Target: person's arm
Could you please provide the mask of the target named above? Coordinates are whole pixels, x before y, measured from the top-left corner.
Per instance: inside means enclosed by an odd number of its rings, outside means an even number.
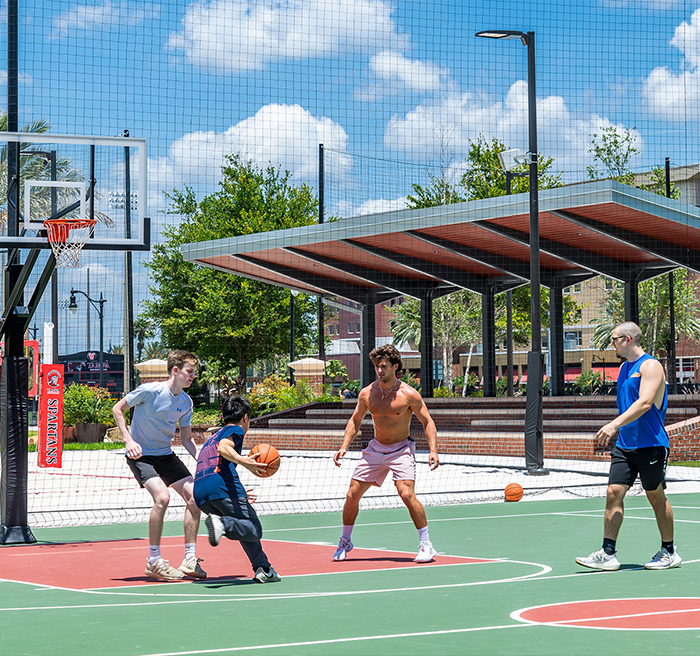
[[[435,424],[425,404],[419,394],[416,391],[415,398],[411,397],[411,407],[414,413],[423,426],[425,435],[429,448],[429,463],[431,471],[436,469],[439,465],[439,459],[437,451],[437,432]]]
[[[197,448],[192,435],[191,426],[180,426],[180,438],[182,446],[186,449],[195,460],[197,460]]]
[[[114,405],[112,412],[115,419],[116,425],[119,429],[125,444],[126,454],[130,459],[137,459],[141,457],[142,453],[141,447],[131,436],[127,426],[125,412],[131,408],[124,398]]]
[[[232,440],[224,438],[219,441],[217,448],[219,455],[237,465],[241,465],[250,471],[255,475],[259,477],[264,476],[267,465],[262,463],[258,463],[256,458],[260,455],[256,453],[255,457],[243,456],[236,451]]]
[[[601,445],[605,446],[614,438],[620,428],[636,420],[651,408],[659,390],[665,383],[665,378],[663,368],[657,360],[650,359],[642,363],[640,370],[641,378],[640,382],[639,397],[627,410],[612,421],[600,428],[595,437]]]
[[[333,459],[336,466],[341,466],[340,460],[344,457],[350,445],[360,430],[361,424],[364,417],[368,411],[369,387],[365,387],[360,393],[357,404],[353,413],[346,426],[342,444],[339,450],[334,454]]]

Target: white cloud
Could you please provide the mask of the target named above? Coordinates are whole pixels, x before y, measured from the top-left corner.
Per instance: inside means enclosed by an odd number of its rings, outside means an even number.
[[[407,197],[402,197],[395,199],[371,199],[356,207],[347,204],[337,207],[337,213],[346,218],[391,211],[406,209]]]
[[[426,154],[438,157],[443,147],[448,147],[460,161],[468,152],[469,142],[482,134],[488,139],[496,137],[509,147],[528,150],[528,102],[526,81],[517,81],[511,87],[502,102],[471,92],[453,93],[436,102],[422,104],[404,116],[396,115],[390,119],[385,131],[384,144],[391,149],[403,152],[416,159],[425,159]],[[538,149],[544,156],[555,158],[554,171],[565,171],[565,180],[581,179],[586,166],[592,163],[589,151],[593,132],[614,125],[606,118],[593,114],[579,120],[572,116],[563,98],[558,95],[537,99]],[[635,133],[638,151],[643,152],[643,142],[640,135]],[[446,135],[449,143],[445,144]]]
[[[179,32],[171,34],[167,44],[169,48],[183,52],[187,59],[196,66],[226,72],[261,69],[272,62],[288,58],[330,57],[345,52],[375,53],[381,43],[383,48],[402,49],[408,47],[408,37],[399,33],[391,15],[392,5],[381,0],[337,0],[330,4],[323,0],[310,0],[273,3],[268,0],[202,0],[187,7]]]
[[[18,79],[19,83],[27,85],[33,85],[33,78],[29,74],[23,73],[18,73]],[[4,69],[0,71],[0,85],[6,85],[8,80],[8,71]]]
[[[54,36],[64,35],[76,30],[85,30],[90,31],[108,27],[116,24],[125,25],[132,25],[160,16],[160,6],[150,3],[138,4],[114,3],[110,0],[106,0],[100,4],[88,5],[74,5],[53,20]]]
[[[261,167],[271,165],[293,174],[292,183],[308,182],[315,185],[318,177],[318,144],[323,143],[326,148],[341,151],[345,150],[348,138],[346,133],[340,125],[325,117],[315,117],[299,105],[286,105],[272,104],[263,107],[255,114],[221,132],[195,132],[184,135],[170,146],[167,156],[149,160],[149,186],[160,191],[168,191],[186,184],[194,187],[201,186],[211,190],[221,178],[221,169],[225,155],[237,154]],[[351,157],[334,152],[334,176],[345,176],[351,167]],[[154,198],[156,204],[163,203]]]
[[[410,60],[400,53],[393,51],[384,51],[371,57],[369,65],[371,71],[376,74],[378,78],[391,83],[398,83],[401,87],[421,92],[434,92],[440,90],[448,74],[448,69],[439,67],[429,62],[425,63],[417,60]]]
[[[659,117],[674,120],[683,120],[687,118],[700,118],[700,8],[691,15],[690,22],[683,21],[676,29],[670,44],[680,50],[685,57],[683,70],[677,73],[666,67],[658,67],[652,70],[644,84],[642,95],[651,113]]]

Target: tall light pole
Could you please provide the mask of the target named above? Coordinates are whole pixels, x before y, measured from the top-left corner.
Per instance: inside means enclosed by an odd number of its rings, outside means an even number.
[[[299,293],[295,290],[290,290],[290,363],[295,361],[295,298]],[[289,375],[291,387],[295,384],[294,369],[290,367]]]
[[[97,311],[100,323],[100,331],[99,378],[99,386],[104,387],[103,383],[104,373],[103,365],[104,345],[104,305],[107,301],[103,297],[101,292],[99,299],[93,299],[84,292],[71,288],[71,294],[68,309],[71,314],[75,315],[78,309],[75,294],[82,294]]]
[[[539,237],[537,128],[536,111],[535,59],[535,31],[489,30],[476,33],[477,37],[505,40],[518,39],[527,47],[528,58],[529,178],[530,252],[531,328],[531,349],[528,355],[528,376],[525,427],[525,456],[527,472],[532,475],[542,475],[550,473],[543,467],[543,421],[542,417],[543,399],[543,360],[541,342],[541,315]]]

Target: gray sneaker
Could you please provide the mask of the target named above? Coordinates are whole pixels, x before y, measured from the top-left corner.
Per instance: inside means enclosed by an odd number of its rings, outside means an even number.
[[[620,564],[615,554],[609,555],[602,549],[585,557],[577,557],[575,560],[579,565],[593,569],[607,571],[615,571],[619,569]]]
[[[265,573],[263,567],[258,567],[252,580],[253,582],[258,583],[269,583],[282,581],[280,575],[274,570],[273,566],[269,568],[269,573]]]
[[[668,569],[677,567],[681,564],[682,560],[675,549],[673,554],[669,552],[665,549],[661,549],[653,556],[652,560],[645,565],[645,569],[652,570]]]
[[[222,536],[225,532],[225,529],[223,521],[219,515],[208,514],[205,521],[208,531],[209,542],[211,546],[217,546]]]

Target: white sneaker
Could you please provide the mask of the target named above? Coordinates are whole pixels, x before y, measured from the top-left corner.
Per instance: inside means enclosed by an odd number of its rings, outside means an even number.
[[[339,541],[339,545],[333,555],[333,561],[341,561],[345,560],[348,553],[353,550],[353,544],[348,538],[341,537]]]
[[[577,557],[575,560],[579,565],[593,569],[607,571],[615,571],[619,569],[620,564],[615,554],[609,555],[602,549],[585,557]]]
[[[219,515],[208,514],[205,521],[208,531],[209,542],[211,546],[217,546],[225,530],[223,521]]]
[[[645,569],[653,570],[668,569],[677,567],[681,564],[682,560],[674,548],[674,553],[669,553],[666,549],[662,549],[653,556],[652,560],[645,565]]]
[[[193,555],[188,558],[184,558],[182,563],[178,568],[184,575],[200,579],[207,579],[207,574],[199,564],[204,559],[200,559]]]
[[[264,569],[262,567],[258,567],[252,580],[253,582],[260,583],[266,583],[277,582],[281,581],[281,577],[279,575],[274,569],[273,567],[269,567],[269,573],[265,573]]]
[[[154,564],[150,564],[149,560],[147,560],[147,565],[145,570],[145,574],[150,577],[160,580],[181,580],[184,576],[183,572],[170,566],[168,562],[161,557]]]
[[[423,563],[429,562],[433,560],[437,553],[430,541],[426,542],[419,542],[419,548],[418,553],[414,559],[414,562]]]

